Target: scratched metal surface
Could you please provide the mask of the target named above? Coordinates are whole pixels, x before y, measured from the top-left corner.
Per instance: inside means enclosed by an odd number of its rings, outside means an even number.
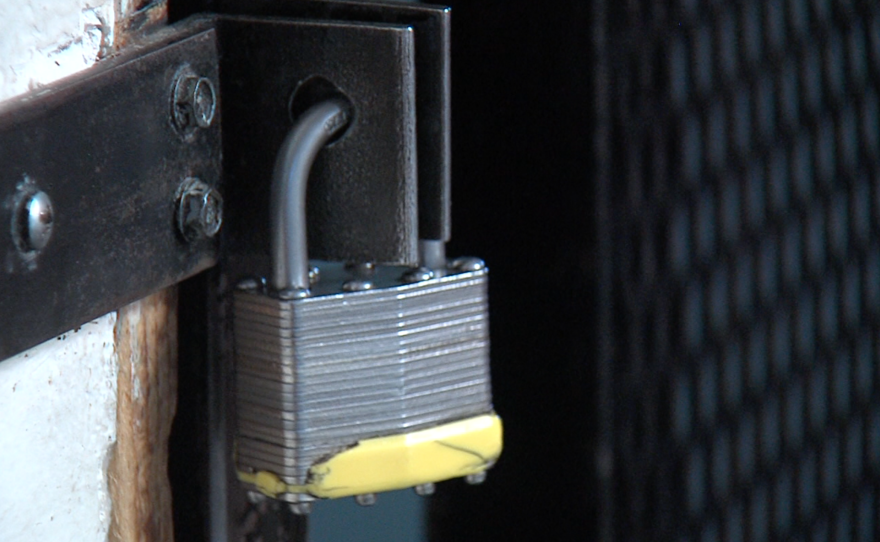
[[[212,266],[217,256],[216,239],[185,243],[177,234],[174,224],[175,193],[182,180],[193,175],[213,184],[219,182],[221,174],[220,138],[221,120],[218,114],[211,125],[184,142],[170,123],[171,90],[177,70],[186,63],[216,83],[218,79],[217,34],[199,23],[160,34],[118,57],[111,58],[76,78],[6,102],[0,114],[0,222],[3,234],[0,239],[0,360]],[[18,185],[30,181],[53,199],[54,229],[46,247],[37,254],[22,252],[9,232]]]

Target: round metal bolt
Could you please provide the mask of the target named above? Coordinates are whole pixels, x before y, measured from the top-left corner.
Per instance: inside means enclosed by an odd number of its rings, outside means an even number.
[[[481,270],[485,268],[485,262],[479,258],[471,257],[463,257],[455,259],[451,262],[450,267],[451,268],[461,272],[469,272]]]
[[[477,485],[481,484],[486,481],[487,475],[486,470],[481,472],[472,474],[466,476],[465,479],[466,483],[473,485]]]
[[[195,75],[190,68],[185,68],[175,83],[172,115],[175,126],[186,135],[198,128],[206,128],[210,126],[214,118],[216,107],[216,96],[213,85],[209,79]]]
[[[415,493],[420,496],[428,496],[434,494],[435,490],[435,483],[427,483],[425,484],[421,484],[414,487]]]
[[[364,506],[371,506],[375,505],[377,501],[377,497],[375,493],[368,493],[366,494],[356,495],[355,500],[359,505]]]
[[[403,282],[408,283],[415,283],[429,280],[434,277],[434,272],[426,267],[420,267],[407,270],[402,277]]]
[[[20,244],[21,249],[28,252],[42,250],[47,244],[53,231],[54,215],[51,201],[48,195],[42,191],[36,191],[23,198],[16,213],[15,234]]]
[[[191,178],[184,181],[179,190],[177,222],[181,233],[188,242],[203,238],[211,238],[219,231],[223,221],[223,201],[219,192],[198,179]]]
[[[351,279],[344,282],[342,287],[344,292],[353,292],[370,290],[373,288],[373,284],[371,280],[363,278],[357,278],[355,279]]]
[[[312,266],[309,271],[309,279],[310,285],[316,284],[320,279],[320,268],[316,266]]]
[[[310,514],[312,510],[312,502],[299,502],[297,503],[291,503],[289,506],[290,511],[294,514],[300,516],[304,516]]]
[[[305,288],[289,288],[278,292],[279,299],[286,300],[302,299],[310,296],[310,290]]]

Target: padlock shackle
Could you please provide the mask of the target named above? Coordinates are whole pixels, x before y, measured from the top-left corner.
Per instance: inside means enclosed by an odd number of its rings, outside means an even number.
[[[278,291],[294,289],[305,290],[309,289],[309,266],[307,245],[306,194],[309,175],[316,156],[329,140],[346,127],[350,119],[349,108],[342,100],[332,99],[315,104],[299,117],[279,150],[274,169],[271,193],[271,243],[273,274],[271,281],[273,287]]]

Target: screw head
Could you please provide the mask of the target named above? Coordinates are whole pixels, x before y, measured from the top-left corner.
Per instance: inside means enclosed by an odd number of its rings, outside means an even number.
[[[196,129],[209,127],[214,119],[216,108],[216,95],[212,82],[207,78],[196,75],[189,66],[185,66],[181,71],[174,85],[172,111],[172,121],[179,131],[185,136],[193,133]]]
[[[465,478],[466,483],[472,485],[478,485],[484,483],[487,477],[486,470],[481,472],[467,475]]]
[[[472,272],[481,270],[485,268],[485,262],[479,258],[471,257],[462,257],[451,261],[450,268],[460,272]]]
[[[306,288],[289,288],[277,292],[279,299],[286,300],[290,300],[303,299],[309,297],[311,294],[310,290]]]
[[[179,189],[177,221],[179,230],[186,240],[193,241],[203,238],[210,238],[216,235],[222,225],[223,217],[223,200],[218,191],[198,179],[190,178],[184,181]]]
[[[193,116],[196,125],[201,128],[206,128],[210,126],[213,120],[216,106],[216,98],[213,86],[209,79],[202,77],[190,78],[186,84],[191,87],[189,98],[192,104]]]
[[[431,495],[435,493],[435,483],[426,483],[419,485],[415,486],[414,489],[415,493],[420,496],[427,496]]]
[[[348,292],[352,292],[365,291],[373,289],[373,283],[371,280],[364,278],[356,278],[345,281],[342,286],[343,291]]]
[[[375,505],[377,501],[377,497],[375,493],[368,493],[366,494],[356,495],[355,500],[359,505],[364,506],[371,506]]]
[[[405,283],[415,283],[429,280],[434,277],[434,272],[426,267],[417,267],[419,268],[414,268],[407,271],[403,274],[402,279]]]
[[[21,249],[26,252],[33,252],[42,250],[48,243],[53,231],[54,215],[51,200],[45,192],[37,190],[22,198],[18,207],[15,218],[15,235]]]

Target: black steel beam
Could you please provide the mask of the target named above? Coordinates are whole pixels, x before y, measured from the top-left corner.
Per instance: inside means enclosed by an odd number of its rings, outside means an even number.
[[[172,90],[179,70],[186,65],[216,84],[218,76],[217,33],[200,21],[164,33],[126,55],[103,62],[82,76],[9,102],[0,116],[0,346],[0,360],[212,266],[217,258],[217,242],[210,239],[188,242],[176,233],[175,218],[177,188],[188,177],[197,177],[210,184],[218,183],[221,175],[220,137],[221,120],[217,114],[210,126],[183,137],[172,123]],[[52,232],[44,248],[37,253],[15,239],[19,195],[35,187],[48,195],[52,203]]]

